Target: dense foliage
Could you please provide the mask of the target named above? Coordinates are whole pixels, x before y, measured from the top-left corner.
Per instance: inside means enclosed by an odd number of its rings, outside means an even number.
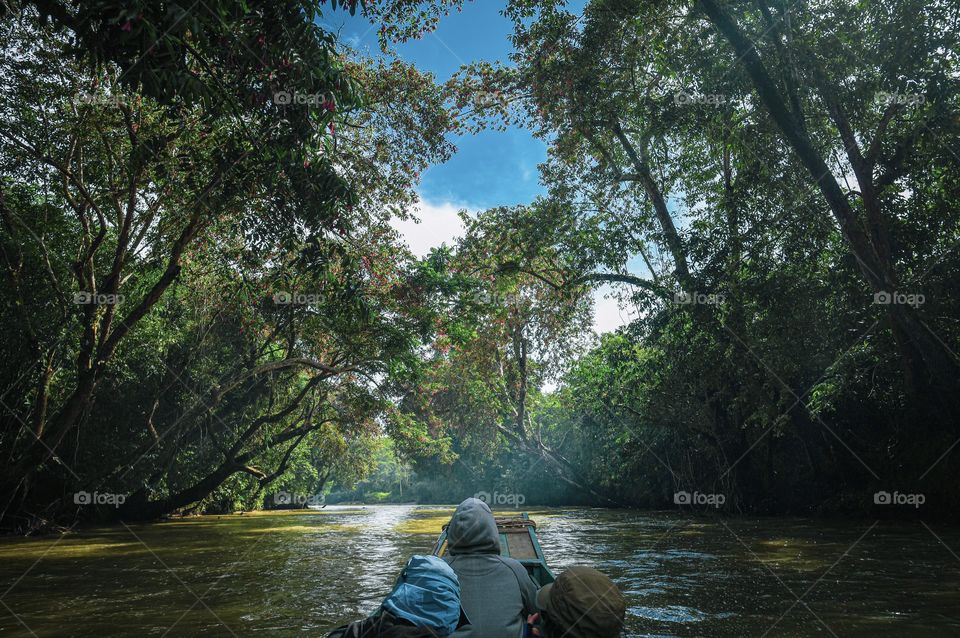
[[[554,499],[673,507],[675,492],[722,493],[729,509],[761,511],[868,510],[877,491],[926,494],[927,511],[955,512],[958,364],[958,131],[957,8],[939,2],[857,3],[662,3],[596,0],[578,14],[559,2],[510,2],[507,13],[515,22],[515,55],[509,67],[480,63],[461,72],[459,104],[474,116],[474,127],[524,124],[549,143],[549,159],[541,168],[548,195],[524,208],[486,211],[475,221],[457,253],[497,290],[533,286],[576,304],[585,286],[612,285],[641,315],[634,323],[595,342],[565,370],[559,393],[542,397],[543,379],[517,371],[547,366],[551,354],[538,352],[537,334],[549,334],[552,349],[571,343],[569,334],[590,329],[582,320],[552,310],[552,302],[527,294],[501,299],[503,315],[531,318],[525,333],[482,330],[482,339],[464,339],[440,360],[451,369],[431,405],[455,429],[477,430],[474,419],[501,430],[503,461],[521,466],[506,474],[488,462],[481,483],[531,495],[550,480]],[[479,381],[471,386],[458,362],[491,354],[493,364],[469,367]],[[479,90],[498,99],[474,109],[467,96]],[[553,470],[516,481],[524,465]],[[511,456],[519,448],[532,453],[525,461]],[[520,432],[514,424],[518,414],[528,417]]]
[[[96,512],[97,495],[116,495],[98,513],[139,520],[197,507],[253,506],[298,468],[297,480],[321,488],[329,475],[350,476],[363,467],[354,451],[391,428],[388,385],[414,373],[417,347],[430,333],[429,308],[415,282],[416,271],[388,223],[391,215],[408,214],[418,173],[453,150],[443,135],[452,127],[440,88],[409,64],[381,64],[340,49],[301,3],[216,3],[215,15],[163,13],[152,2],[137,10],[100,3],[28,7],[4,20],[0,149],[3,279],[3,456],[1,517],[7,528],[26,530]],[[398,427],[397,438],[416,434]]]
[[[504,13],[515,26],[510,64],[476,63],[444,84],[389,54],[392,43],[423,34],[460,2],[221,2],[204,3],[34,2],[1,15],[0,94],[1,338],[0,517],[4,529],[26,532],[93,516],[148,520],[173,513],[291,505],[290,495],[446,501],[484,492],[511,506],[534,502],[674,506],[676,492],[720,494],[731,512],[866,511],[877,491],[925,494],[927,511],[955,514],[960,402],[960,254],[960,65],[956,6],[934,0],[887,3],[593,0],[576,12],[557,0],[511,0]],[[403,246],[389,220],[411,214],[420,172],[454,153],[451,134],[522,125],[549,144],[541,198],[464,217],[465,233],[455,244],[416,261]],[[373,59],[348,50],[316,20],[328,11],[361,10],[378,25],[384,55]],[[637,309],[635,321],[602,337],[591,333],[592,299],[598,289]]]

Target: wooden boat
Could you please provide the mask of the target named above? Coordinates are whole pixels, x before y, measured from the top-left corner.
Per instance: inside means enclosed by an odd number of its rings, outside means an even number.
[[[528,513],[524,512],[518,517],[495,517],[500,538],[500,555],[511,557],[518,561],[524,566],[531,578],[538,587],[554,582],[555,577],[547,565],[542,549],[538,541],[535,521],[529,518]],[[433,555],[442,557],[447,548],[447,525],[444,525],[433,551]]]

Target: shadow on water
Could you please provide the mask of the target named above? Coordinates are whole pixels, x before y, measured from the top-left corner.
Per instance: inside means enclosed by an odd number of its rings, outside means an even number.
[[[4,539],[0,544],[1,583],[0,632],[5,636],[304,636],[322,636],[335,625],[368,614],[381,602],[409,554],[428,552],[452,508],[406,506],[330,507],[323,510],[203,517],[153,525],[92,529],[60,539]],[[936,536],[918,523],[825,522],[800,519],[693,519],[671,513],[575,508],[536,512],[544,552],[556,573],[573,564],[591,564],[610,574],[628,597],[628,632],[633,636],[960,636],[960,559],[951,553],[960,549],[960,529],[935,528]]]

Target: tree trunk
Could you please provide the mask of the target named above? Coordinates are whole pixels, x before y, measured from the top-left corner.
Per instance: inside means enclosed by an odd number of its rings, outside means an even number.
[[[897,291],[897,279],[894,265],[881,247],[875,246],[865,231],[831,171],[807,135],[797,118],[788,108],[760,58],[754,45],[741,31],[730,15],[713,0],[698,0],[698,4],[723,37],[730,43],[751,79],[758,95],[787,141],[809,173],[830,207],[872,293],[892,293]],[[958,405],[957,392],[960,377],[960,364],[943,344],[930,333],[914,308],[903,304],[889,303],[886,308],[887,318],[907,373],[907,384],[918,400],[942,402],[947,411]]]

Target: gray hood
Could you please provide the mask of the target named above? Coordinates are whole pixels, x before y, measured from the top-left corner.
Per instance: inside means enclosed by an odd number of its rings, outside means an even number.
[[[468,498],[459,505],[454,513],[447,530],[448,546],[448,551],[451,555],[474,554],[500,554],[500,540],[495,521],[489,506],[484,502],[475,498]]]

